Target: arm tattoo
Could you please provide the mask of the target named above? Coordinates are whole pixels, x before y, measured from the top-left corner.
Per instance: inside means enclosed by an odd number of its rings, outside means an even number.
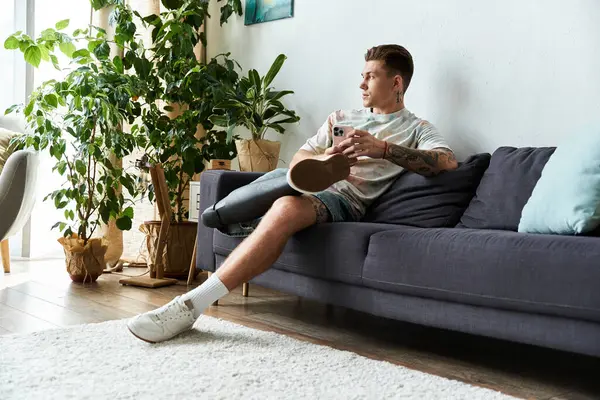
[[[456,165],[456,159],[452,151],[448,149],[442,148],[431,150],[420,150],[412,149],[402,146],[393,144],[389,144],[384,159],[392,162],[410,171],[426,176],[433,176],[446,169],[453,169]]]
[[[329,211],[322,201],[316,197],[309,194],[306,198],[311,201],[316,217],[316,224],[328,222],[332,219]]]

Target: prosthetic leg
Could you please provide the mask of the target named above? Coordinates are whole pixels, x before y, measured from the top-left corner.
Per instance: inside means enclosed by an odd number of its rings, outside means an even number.
[[[206,209],[201,216],[202,223],[207,227],[219,229],[234,223],[247,222],[263,216],[277,199],[284,196],[317,193],[327,188],[336,182],[347,178],[350,173],[350,167],[347,157],[341,154],[325,155],[305,159],[297,163],[289,171],[279,169],[262,176],[253,182],[235,190],[222,200]]]
[[[263,176],[254,181],[249,184],[235,190],[219,202],[205,209],[201,216],[202,223],[207,227],[219,229],[233,223],[246,222],[263,216],[278,198],[285,196],[292,195],[296,196],[302,193],[294,189],[288,184],[285,171],[274,171],[271,173]]]

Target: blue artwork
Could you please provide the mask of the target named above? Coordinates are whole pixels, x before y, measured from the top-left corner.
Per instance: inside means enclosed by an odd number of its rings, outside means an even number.
[[[285,18],[289,18],[293,16],[293,0],[246,0],[245,17],[245,25],[249,25],[259,23]]]

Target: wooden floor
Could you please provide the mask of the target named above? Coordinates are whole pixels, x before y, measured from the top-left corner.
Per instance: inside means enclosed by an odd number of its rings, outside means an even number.
[[[522,398],[562,400],[600,399],[600,359],[582,356],[393,321],[338,307],[328,306],[289,295],[251,285],[249,298],[243,298],[240,287],[220,301],[218,306],[209,308],[206,314],[238,323],[249,327],[281,333],[298,339],[351,351],[374,359],[383,360],[425,372],[496,390]],[[156,289],[145,289],[120,285],[118,281],[122,276],[114,274],[104,275],[94,284],[75,284],[70,281],[62,260],[42,261],[13,261],[11,273],[0,276],[0,334],[24,333],[71,325],[126,318],[158,307],[190,289],[183,280],[179,285]],[[123,273],[130,275],[141,274],[145,270],[127,267]],[[204,279],[201,274],[196,285]]]

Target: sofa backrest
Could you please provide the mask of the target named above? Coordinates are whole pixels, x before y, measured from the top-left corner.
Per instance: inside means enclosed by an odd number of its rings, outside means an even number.
[[[447,171],[432,177],[425,177],[415,173],[407,171],[400,175],[388,190],[369,207],[363,221],[368,222],[398,224],[427,228],[440,227],[453,227],[459,222],[460,218],[474,195],[482,177],[490,162],[490,153],[475,154],[459,164],[458,168],[452,171]]]
[[[524,148],[506,147],[500,147],[493,153],[489,167],[484,174],[475,196],[462,216],[457,227],[462,227],[478,229],[493,229],[517,231],[523,208],[530,196],[537,182],[546,163],[554,151],[555,147]]]

